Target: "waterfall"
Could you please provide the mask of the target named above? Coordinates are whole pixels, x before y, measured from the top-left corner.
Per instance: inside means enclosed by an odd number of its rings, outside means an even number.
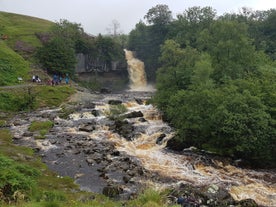
[[[133,52],[125,49],[125,56],[127,61],[128,67],[128,71],[130,82],[130,89],[133,91],[143,91],[148,90],[147,85],[146,75],[144,67],[144,63],[140,60],[136,58],[135,59]]]

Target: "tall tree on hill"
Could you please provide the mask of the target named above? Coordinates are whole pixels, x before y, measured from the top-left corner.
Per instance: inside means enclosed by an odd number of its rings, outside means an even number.
[[[67,73],[72,74],[74,73],[75,63],[76,63],[75,52],[74,47],[73,47],[71,42],[69,42],[62,38],[57,37],[52,39],[48,42],[42,47],[37,50],[37,56],[40,62],[43,66],[43,68],[47,69],[47,72],[52,73],[59,73],[63,74]]]
[[[77,53],[84,53],[87,48],[85,48],[85,44],[86,40],[84,31],[80,24],[74,23],[69,22],[68,20],[62,19],[60,21],[55,24],[54,25],[51,30],[53,37],[57,37],[65,39],[69,42],[72,42],[72,46],[73,46]]]
[[[212,59],[212,64],[214,68],[214,72],[213,77],[216,82],[220,82],[222,83],[228,80],[240,78],[244,78],[248,74],[256,71],[257,66],[256,57],[256,53],[255,48],[252,41],[249,37],[247,29],[248,27],[243,23],[239,23],[235,21],[222,20],[218,20],[209,27],[211,28],[203,30],[200,34],[200,37],[198,43],[203,49],[211,55]]]
[[[159,4],[154,7],[151,8],[144,17],[147,21],[150,24],[162,26],[163,25],[168,25],[172,20],[172,12],[170,11],[168,6],[166,5]]]
[[[198,48],[197,40],[199,37],[200,32],[204,29],[209,28],[212,23],[215,19],[216,15],[216,11],[210,7],[200,7],[196,6],[186,9],[182,14],[178,14],[176,19],[170,26],[168,37],[169,38],[173,39],[179,43],[182,47],[189,46],[193,47],[194,48]]]

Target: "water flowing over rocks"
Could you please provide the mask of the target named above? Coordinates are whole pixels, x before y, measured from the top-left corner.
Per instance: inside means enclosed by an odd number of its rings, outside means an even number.
[[[112,130],[122,136],[122,139],[130,140],[134,135],[134,129],[133,124],[127,121],[111,120],[103,116],[103,110],[96,108],[96,104],[90,101],[81,98],[81,101],[75,105],[68,104],[58,109],[47,109],[30,113],[22,113],[17,115],[11,123],[11,128],[14,135],[14,143],[34,148],[48,166],[48,167],[62,176],[69,176],[75,179],[75,182],[80,185],[81,189],[101,193],[111,197],[117,197],[128,198],[137,193],[147,180],[162,180],[162,177],[158,177],[155,173],[148,172],[142,165],[138,159],[116,149],[114,143],[110,140],[111,132],[106,129]],[[36,139],[33,132],[27,131],[32,121],[44,121],[50,120],[54,122],[54,126],[47,135],[45,139]],[[94,100],[100,107],[106,104],[118,105],[123,101],[111,97],[105,100],[99,95],[95,95]],[[124,114],[125,119],[132,119],[143,116],[142,112],[136,111]],[[65,118],[59,118],[64,115],[64,111],[72,112]],[[122,95],[121,99],[130,100],[132,97]],[[96,131],[94,135],[90,135],[94,131]]]
[[[255,201],[261,206],[271,206],[276,205],[275,174],[268,172],[258,172],[236,168],[229,163],[202,152],[194,152],[193,148],[177,153],[165,148],[167,142],[174,134],[173,129],[166,124],[162,122],[160,113],[153,107],[144,103],[153,96],[151,92],[127,92],[119,94],[91,94],[84,91],[80,91],[71,98],[70,102],[57,109],[45,109],[28,113],[20,113],[9,123],[15,143],[33,148],[42,158],[49,168],[56,172],[61,176],[71,176],[82,190],[97,192],[113,198],[127,199],[135,197],[139,191],[145,187],[153,186],[162,189],[169,189],[168,203],[178,203],[182,205],[199,206],[258,206]],[[36,132],[31,132],[27,129],[33,121],[45,121],[50,120],[54,122],[54,126],[45,137],[45,139],[35,139]],[[109,105],[117,104],[123,104],[128,108],[127,112],[115,118],[110,119],[107,115]],[[262,192],[251,192],[256,186],[260,188]],[[253,194],[252,200],[246,195],[246,191]]]

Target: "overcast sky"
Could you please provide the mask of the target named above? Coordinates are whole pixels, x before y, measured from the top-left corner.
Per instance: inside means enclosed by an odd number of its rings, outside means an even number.
[[[113,20],[120,22],[120,30],[126,34],[130,32],[140,20],[144,20],[143,18],[149,9],[159,4],[167,4],[175,17],[176,14],[182,13],[186,9],[193,6],[210,6],[217,11],[218,15],[231,12],[238,12],[241,7],[248,7],[254,10],[267,10],[272,8],[276,9],[276,0],[0,0],[0,11],[22,14],[41,18],[56,22],[63,18],[74,23],[80,23],[87,33],[95,35],[107,33],[107,28],[109,28]]]

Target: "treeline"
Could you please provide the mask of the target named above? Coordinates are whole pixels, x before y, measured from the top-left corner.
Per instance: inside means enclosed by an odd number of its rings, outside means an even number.
[[[103,64],[107,65],[107,67],[111,68],[112,61],[124,61],[124,54],[123,49],[126,42],[126,36],[123,35],[119,36],[104,36],[100,34],[97,36],[92,36],[85,33],[81,25],[77,23],[73,23],[66,20],[60,20],[60,22],[55,23],[48,33],[40,33],[36,35],[42,41],[42,47],[38,48],[36,55],[37,60],[42,66],[46,70],[50,73],[58,73],[63,74],[67,73],[72,75],[75,73],[76,57],[76,53],[82,53],[92,58],[96,61]]]
[[[249,161],[252,165],[266,167],[275,167],[276,159],[276,107],[276,9],[265,11],[254,11],[244,8],[237,14],[226,14],[217,17],[215,10],[210,7],[193,7],[186,10],[175,19],[172,18],[171,12],[167,5],[158,5],[149,10],[145,17],[148,23],[139,22],[129,36],[129,49],[135,50],[137,54],[145,63],[150,80],[156,81],[157,91],[154,100],[158,107],[163,111],[165,116],[177,130],[177,135],[171,143],[177,144],[179,149],[192,146],[235,158],[240,158]]]

